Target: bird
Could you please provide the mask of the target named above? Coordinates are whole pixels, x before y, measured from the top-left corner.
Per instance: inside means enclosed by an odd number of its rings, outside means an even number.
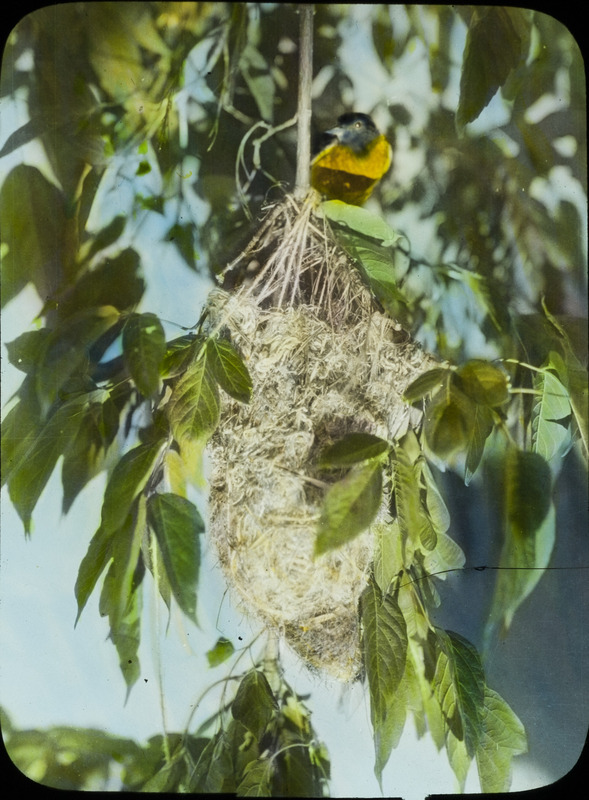
[[[366,201],[381,178],[386,174],[392,163],[392,148],[384,135],[380,133],[371,117],[367,114],[355,112],[347,112],[339,117],[336,126],[324,132],[317,138],[311,163],[311,186],[324,197],[330,200],[339,200],[349,204],[361,206]]]

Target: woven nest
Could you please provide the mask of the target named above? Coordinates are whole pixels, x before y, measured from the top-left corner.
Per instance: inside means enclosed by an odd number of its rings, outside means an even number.
[[[208,301],[210,328],[229,336],[246,361],[253,383],[253,398],[247,406],[225,397],[219,425],[210,445],[213,467],[210,499],[211,533],[225,576],[245,609],[282,636],[307,663],[343,681],[357,676],[361,669],[358,605],[373,558],[373,537],[369,529],[344,546],[313,559],[317,526],[327,475],[316,470],[317,454],[346,433],[364,431],[392,440],[419,422],[419,416],[402,401],[402,392],[416,376],[432,366],[432,361],[394,321],[379,311],[354,266],[325,230],[315,226],[311,205],[288,200],[273,210],[245,256],[256,259],[258,274],[232,293],[215,288]],[[384,501],[381,518],[388,512]]]

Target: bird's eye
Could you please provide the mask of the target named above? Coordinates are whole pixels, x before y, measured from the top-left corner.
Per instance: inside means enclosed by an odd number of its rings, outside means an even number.
[[[355,124],[355,127],[359,129],[360,128],[362,127],[362,123],[359,121],[358,120]]]

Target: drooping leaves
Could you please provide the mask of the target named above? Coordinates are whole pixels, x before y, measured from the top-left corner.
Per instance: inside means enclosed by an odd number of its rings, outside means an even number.
[[[315,545],[315,555],[320,555],[331,549],[339,547],[350,541],[372,523],[379,509],[382,495],[382,468],[378,462],[374,461],[354,466],[345,477],[330,487],[325,494]]]
[[[126,453],[117,463],[109,479],[105,492],[101,515],[101,526],[107,533],[117,530],[126,518],[135,499],[145,487],[152,474],[165,445],[165,440],[158,440],[144,444],[141,444]]]
[[[66,214],[65,201],[61,192],[43,176],[37,168],[22,164],[15,167],[7,176],[0,192],[0,217],[2,221],[2,240],[7,249],[2,258],[2,305],[6,303],[20,292],[28,282],[33,282],[42,298],[49,294],[49,287],[55,289],[63,279],[63,263],[65,258],[66,234]]]
[[[174,437],[181,446],[183,442],[208,438],[216,428],[220,412],[220,403],[216,379],[210,365],[205,347],[191,365],[172,383],[172,395],[166,407],[166,411]]]
[[[103,468],[107,454],[116,437],[119,426],[119,412],[108,391],[99,391],[88,397],[88,402],[80,412],[79,427],[64,454],[62,469],[63,501],[63,510],[66,514],[76,497],[88,482],[92,478]]]
[[[468,754],[471,758],[478,748],[481,735],[485,685],[484,674],[479,654],[474,646],[459,634],[449,631],[438,632],[438,639],[440,650],[448,659],[447,669],[451,672],[453,688],[443,699],[443,708],[451,709],[454,702],[460,719],[463,736],[456,737],[464,740]],[[452,700],[448,701],[453,696]]]
[[[376,754],[375,769],[379,781],[392,749],[398,742],[404,726],[406,710],[402,693],[398,693],[405,669],[408,639],[405,620],[395,598],[391,595],[382,593],[377,583],[372,579],[360,598],[360,614],[362,625],[362,648],[370,695],[371,718],[373,727]]]
[[[40,354],[36,376],[36,389],[42,411],[46,413],[57,398],[59,393],[70,377],[82,370],[89,361],[89,348],[119,320],[119,311],[113,306],[101,306],[82,310],[66,320],[49,334],[44,341],[44,346]]]
[[[408,301],[401,288],[402,281],[409,267],[408,242],[404,237],[388,225],[384,219],[360,207],[350,205],[337,200],[323,202],[321,207],[326,216],[334,225],[334,232],[339,243],[356,262],[364,279],[376,297],[389,312],[404,321],[408,321],[407,311]]]
[[[277,705],[272,691],[264,673],[258,670],[249,671],[241,682],[231,708],[233,718],[239,721],[259,740],[262,736],[267,726],[277,710]]]
[[[527,741],[523,725],[507,703],[492,689],[485,687],[480,739],[476,754],[477,765],[482,791],[486,793],[500,793],[509,791],[511,779],[511,763],[513,756],[527,752]]]
[[[137,653],[139,648],[142,595],[139,589],[144,572],[144,567],[140,556],[142,540],[146,529],[146,512],[144,498],[139,498],[119,529],[113,533],[110,546],[112,559],[104,580],[99,603],[99,611],[102,616],[108,616],[110,628],[110,637],[118,652],[120,667],[129,691],[140,676],[140,667]]]
[[[127,368],[138,390],[146,397],[153,395],[158,389],[160,380],[160,371],[166,349],[164,330],[157,316],[151,313],[133,314],[125,321],[122,338],[123,354]]]
[[[421,476],[427,465],[420,455],[413,462],[410,443],[403,441],[396,447],[392,459],[394,496],[397,515],[401,532],[406,542],[410,543],[411,549],[418,546],[430,551],[435,548],[437,539],[437,527],[440,531],[447,526],[447,512],[428,469],[426,478]],[[436,524],[427,506],[428,501],[436,517]]]
[[[87,405],[87,397],[81,396],[66,402],[44,423],[39,424],[39,417],[32,414],[29,420],[30,428],[22,427],[31,410],[22,400],[10,413],[3,425],[4,438],[2,448],[6,445],[11,449],[4,456],[11,459],[3,471],[3,479],[7,480],[11,500],[23,522],[26,534],[30,532],[32,512],[55,467],[58,459],[66,450],[76,435],[82,420],[82,416]],[[13,439],[19,444],[13,448]]]
[[[474,8],[469,23],[462,69],[460,87],[460,98],[456,116],[457,126],[460,130],[468,123],[477,118],[496,92],[505,82],[511,71],[517,67],[521,59],[526,57],[529,41],[529,24],[526,18],[526,12],[521,9],[500,7]]]
[[[210,337],[207,342],[207,357],[213,375],[220,386],[225,392],[238,401],[247,403],[251,400],[252,382],[249,373],[243,361],[233,346],[228,341]]]
[[[510,448],[503,459],[503,542],[499,563],[502,568],[498,572],[486,634],[488,639],[497,628],[509,629],[515,611],[536,586],[549,562],[555,539],[555,510],[551,499],[552,481],[549,466],[538,453],[518,451]]]
[[[171,493],[155,493],[147,500],[147,519],[150,528],[154,533],[160,549],[166,574],[175,599],[182,611],[196,622],[196,591],[200,559],[200,548],[199,535],[204,532],[204,524],[196,507],[189,500]]]

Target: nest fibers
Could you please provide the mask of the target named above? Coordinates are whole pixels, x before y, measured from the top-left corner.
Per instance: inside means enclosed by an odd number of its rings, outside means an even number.
[[[313,559],[317,524],[328,477],[316,470],[317,453],[349,432],[370,432],[392,441],[420,419],[402,400],[402,392],[415,377],[432,366],[432,361],[393,320],[380,312],[354,266],[313,213],[313,204],[309,199],[301,205],[289,198],[273,208],[241,259],[256,260],[257,275],[231,294],[221,289],[212,290],[208,304],[211,330],[229,335],[246,362],[253,381],[253,398],[247,406],[225,397],[219,426],[211,441],[213,472],[211,480],[211,533],[224,573],[246,610],[282,636],[307,663],[343,681],[355,677],[361,669],[358,600],[365,587],[373,555],[373,535],[369,529],[344,546]],[[384,501],[381,518],[387,514]]]

